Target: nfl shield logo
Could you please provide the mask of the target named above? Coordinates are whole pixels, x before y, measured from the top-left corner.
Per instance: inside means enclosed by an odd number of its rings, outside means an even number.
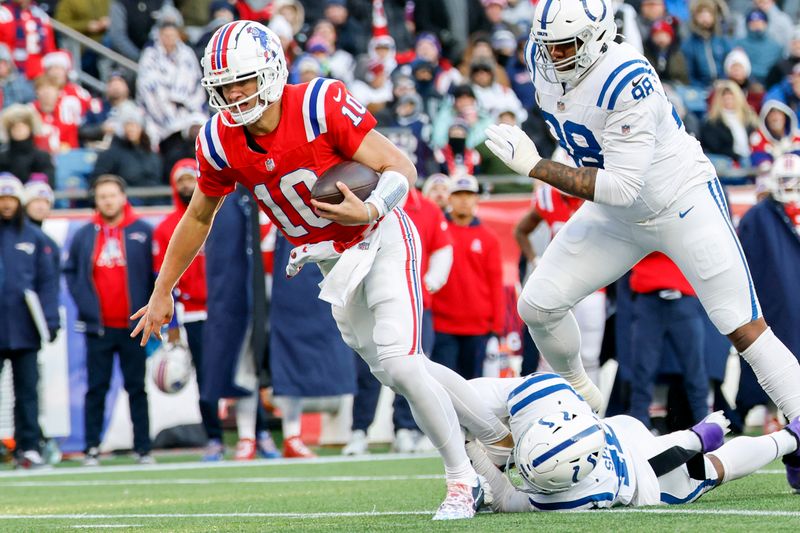
[[[565,105],[562,101],[558,101],[557,103],[557,107],[558,111],[562,111],[562,113],[565,109]]]
[[[271,158],[269,158],[266,163],[266,167],[268,171],[273,171],[275,167],[275,164],[273,159]]]
[[[630,125],[623,125],[622,124],[621,129],[622,134],[626,135],[630,133]]]

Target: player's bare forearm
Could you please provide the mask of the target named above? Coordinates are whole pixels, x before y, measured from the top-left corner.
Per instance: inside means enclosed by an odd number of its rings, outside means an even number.
[[[199,251],[206,239],[210,230],[215,212],[221,204],[223,198],[209,197],[198,191],[193,196],[189,206],[176,227],[168,245],[163,264],[155,283],[154,293],[169,294]]]
[[[594,200],[595,184],[598,169],[593,167],[585,167],[575,168],[543,158],[533,169],[530,173],[530,177],[533,177],[551,185],[564,192],[590,201]]]

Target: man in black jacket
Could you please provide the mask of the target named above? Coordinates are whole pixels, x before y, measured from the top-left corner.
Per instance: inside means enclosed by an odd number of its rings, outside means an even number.
[[[24,191],[22,183],[14,176],[7,173],[0,175],[0,290],[3,296],[0,300],[0,369],[7,358],[12,366],[15,401],[14,416],[17,464],[24,468],[36,468],[45,466],[39,451],[40,428],[38,422],[38,376],[37,355],[43,341],[48,342],[55,338],[59,327],[58,300],[58,276],[53,258],[55,251],[49,244],[44,234],[26,218],[22,205]]]

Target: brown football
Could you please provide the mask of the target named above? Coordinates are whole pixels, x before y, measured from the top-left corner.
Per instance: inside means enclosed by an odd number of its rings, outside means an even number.
[[[328,169],[314,184],[311,191],[311,197],[317,201],[333,204],[340,204],[344,198],[342,194],[336,186],[337,181],[342,181],[361,201],[365,200],[376,187],[380,176],[372,169],[360,163],[353,161],[346,161],[337,164]]]

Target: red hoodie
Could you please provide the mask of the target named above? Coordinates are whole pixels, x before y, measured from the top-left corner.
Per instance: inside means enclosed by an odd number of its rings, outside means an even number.
[[[174,292],[175,300],[183,305],[184,309],[183,322],[191,322],[201,320],[205,320],[207,295],[205,259],[203,247],[181,277]],[[175,210],[164,219],[156,228],[153,235],[153,266],[156,272],[160,271],[169,241],[178,223],[186,210],[186,206],[177,194],[176,177],[188,167],[197,173],[197,164],[195,160],[187,158],[176,162],[172,169],[170,179],[172,188]]]
[[[447,283],[433,297],[434,331],[454,335],[484,335],[490,332],[502,335],[505,321],[505,307],[502,283],[502,263],[499,238],[476,218],[467,226],[460,226],[449,221],[448,229],[453,241],[453,263]]]
[[[93,221],[98,228],[93,257],[93,278],[100,307],[101,318],[103,326],[110,328],[129,328],[130,304],[130,297],[128,293],[127,270],[127,263],[123,229],[138,219],[130,204],[125,204],[122,221],[112,227],[96,212]]]

